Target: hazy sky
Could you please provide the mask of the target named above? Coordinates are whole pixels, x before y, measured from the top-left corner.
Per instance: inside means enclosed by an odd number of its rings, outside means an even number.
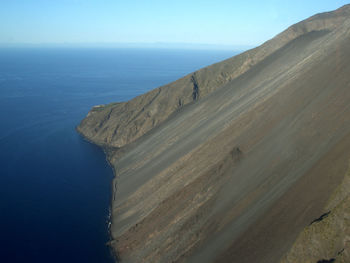
[[[178,43],[198,43],[232,45],[257,45],[269,39],[290,25],[306,18],[316,13],[332,10],[350,2],[338,0],[300,0],[286,1],[270,0],[266,1],[258,0],[175,0],[171,1],[167,0],[0,0],[0,43],[141,43],[163,42]]]

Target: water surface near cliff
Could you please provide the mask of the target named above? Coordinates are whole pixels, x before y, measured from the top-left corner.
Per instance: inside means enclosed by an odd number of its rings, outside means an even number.
[[[202,67],[234,55],[234,51],[208,51],[137,49],[38,49],[8,49],[0,49],[0,179],[0,217],[1,229],[0,262],[66,262],[113,262],[105,245],[108,240],[106,219],[107,221],[110,192],[110,183],[113,175],[101,149],[83,140],[75,131],[75,127],[93,105],[126,100],[158,86],[165,84]]]

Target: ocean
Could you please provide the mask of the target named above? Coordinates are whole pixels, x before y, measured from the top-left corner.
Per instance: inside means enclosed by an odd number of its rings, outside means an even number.
[[[239,52],[223,50],[179,50],[155,49],[38,48],[1,48],[0,53],[0,193],[0,262],[5,263],[27,262],[102,263],[114,262],[107,246],[108,236],[107,225],[111,190],[110,185],[113,175],[112,170],[107,164],[103,151],[98,147],[87,142],[76,133],[75,128],[93,106],[112,102],[128,100],[147,91],[175,80],[200,68],[233,56]]]

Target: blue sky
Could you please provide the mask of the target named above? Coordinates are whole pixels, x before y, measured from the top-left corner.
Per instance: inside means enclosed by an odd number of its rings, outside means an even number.
[[[316,13],[333,10],[350,2],[338,0],[302,0],[286,1],[270,0],[266,1],[252,0],[239,1],[229,0],[177,0],[171,1],[161,0],[31,0],[0,0],[0,44],[25,43],[44,44],[51,43],[82,44],[106,43],[152,43],[156,42],[169,43],[200,43],[217,45],[256,46],[267,40],[291,25]]]

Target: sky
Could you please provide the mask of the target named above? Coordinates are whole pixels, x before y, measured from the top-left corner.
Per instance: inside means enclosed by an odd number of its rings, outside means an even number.
[[[0,43],[9,45],[16,44],[85,44],[89,45],[106,44],[141,44],[150,45],[156,43],[160,44],[175,43],[189,45],[197,45],[202,44],[228,46],[256,46],[271,38],[291,25],[319,12],[331,11],[349,3],[350,1],[334,0],[295,0],[291,1],[273,0],[264,1],[260,0],[176,0],[172,1],[164,0],[0,0]]]

